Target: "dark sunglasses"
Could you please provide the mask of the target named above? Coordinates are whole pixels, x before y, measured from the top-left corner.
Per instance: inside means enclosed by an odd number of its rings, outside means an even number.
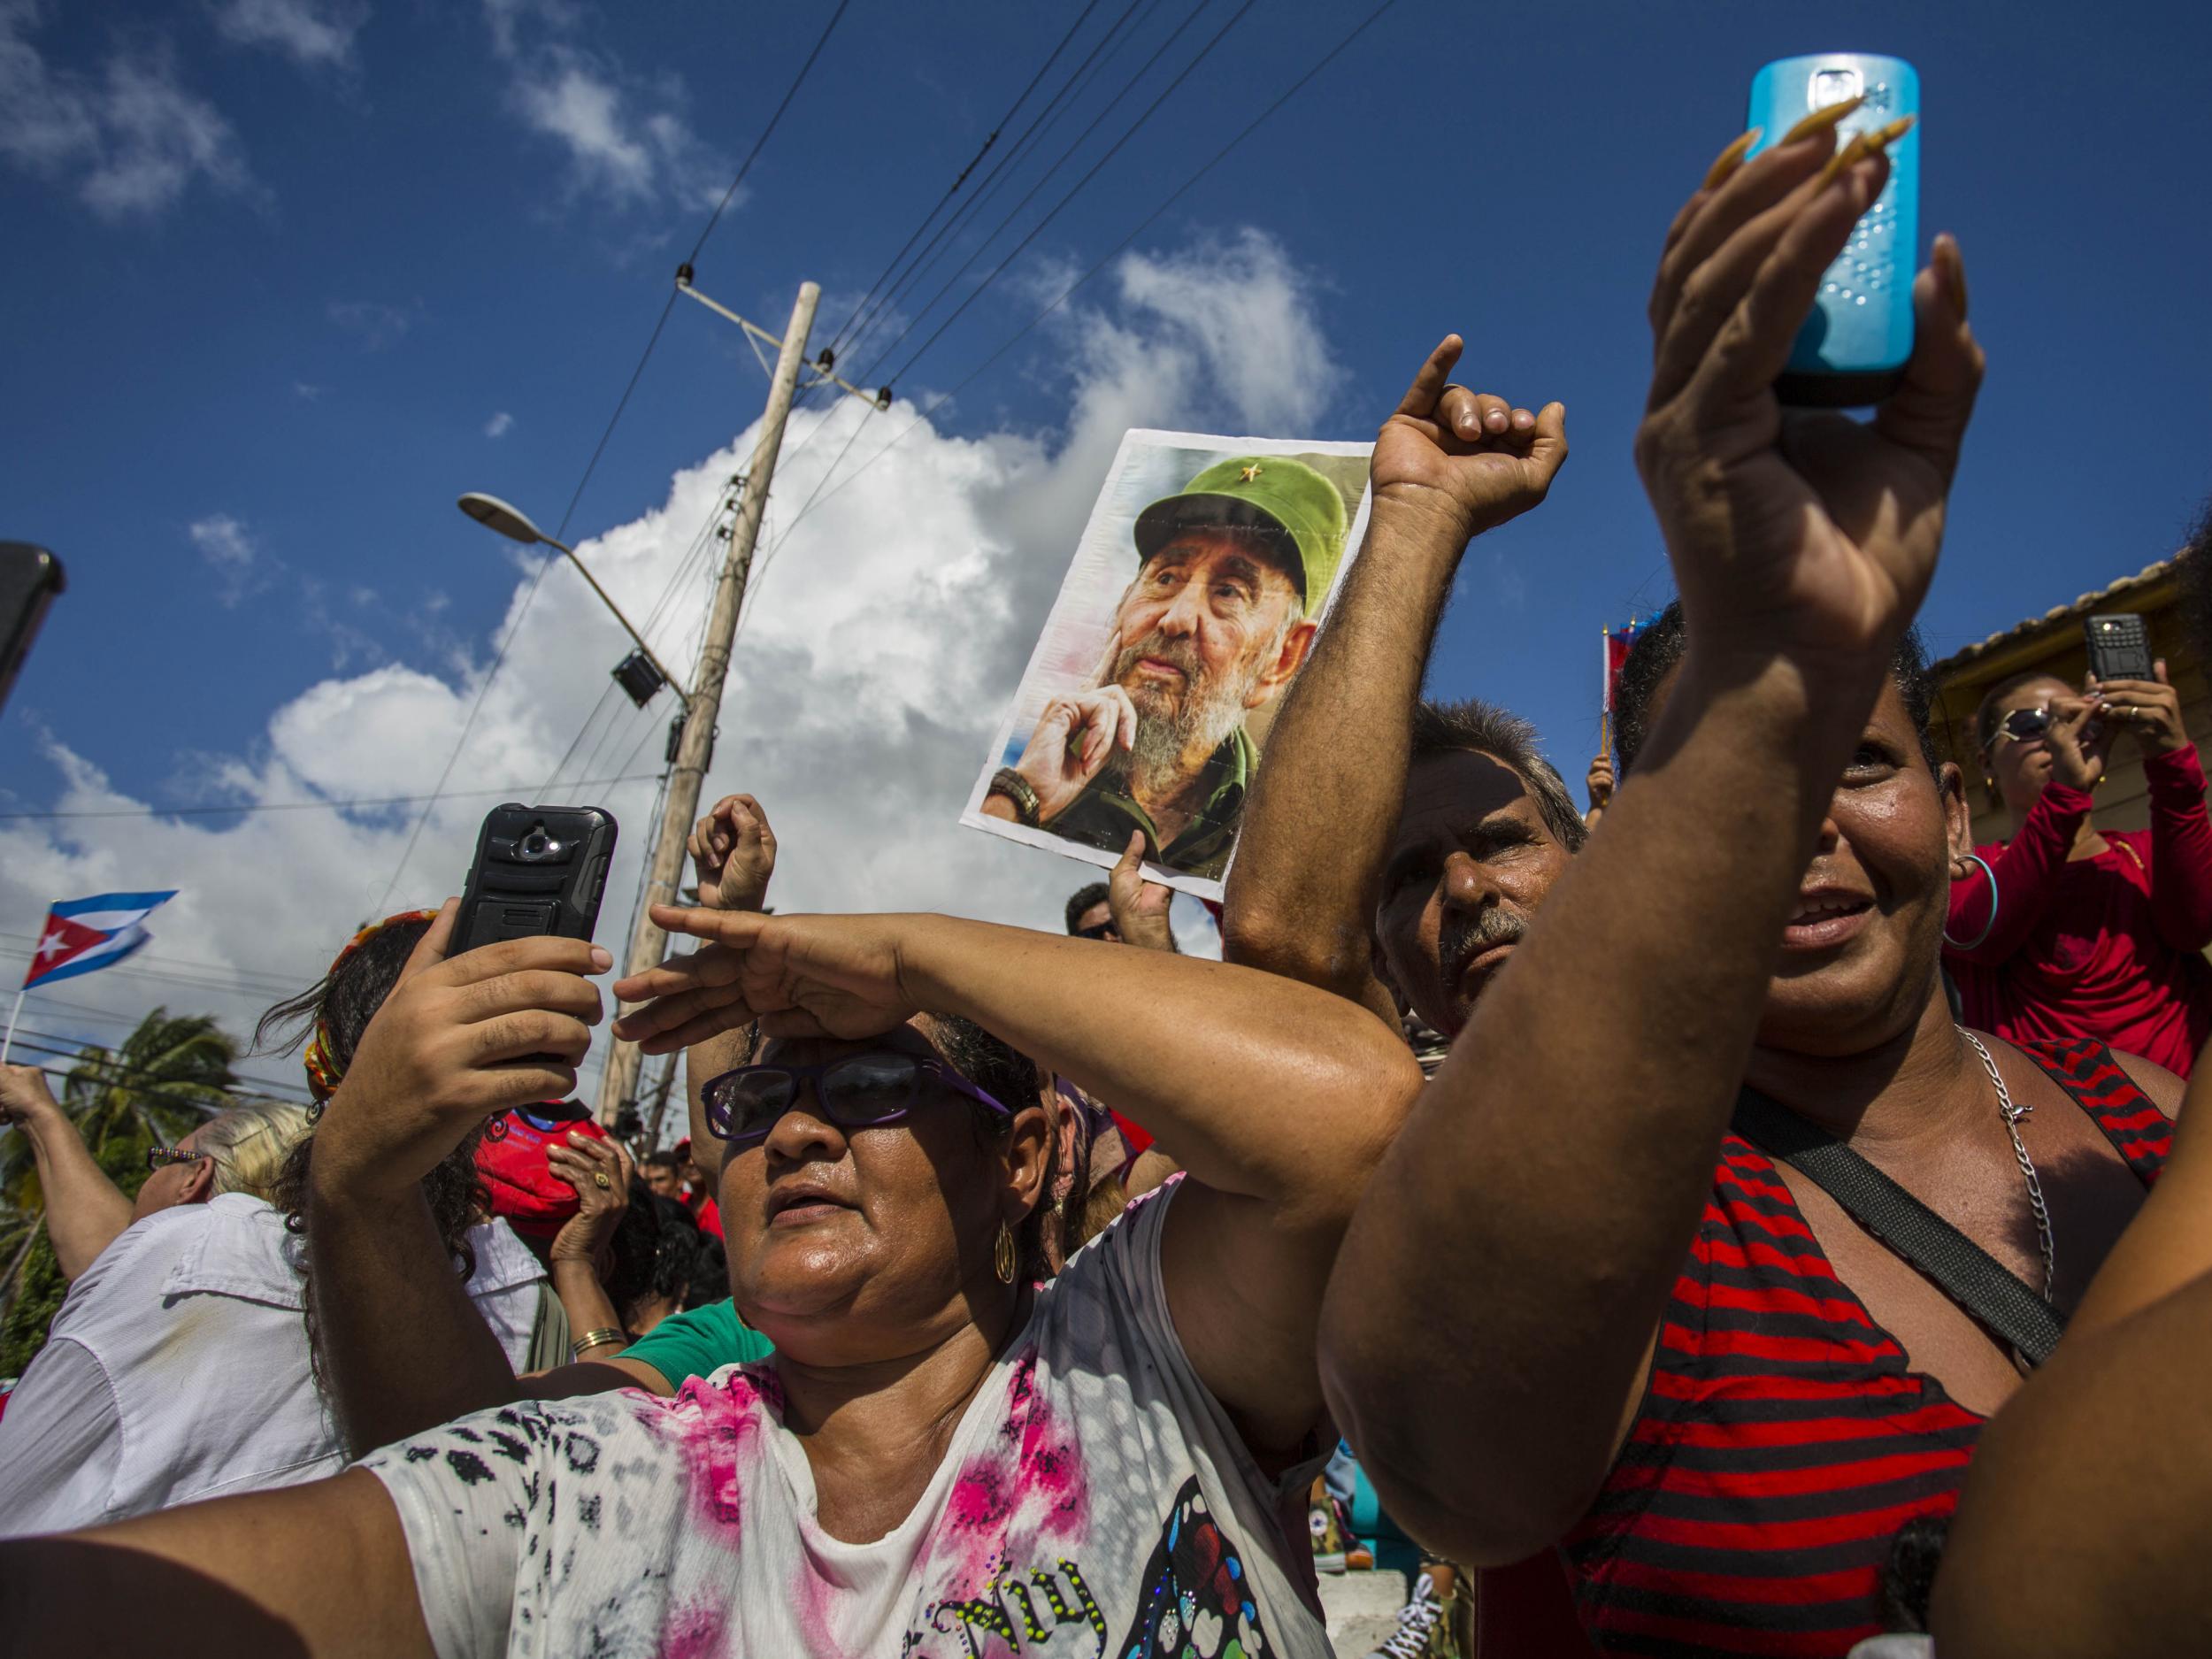
[[[877,1125],[903,1118],[930,1087],[944,1087],[1010,1116],[1008,1107],[941,1061],[891,1051],[876,1051],[810,1066],[757,1064],[740,1067],[710,1079],[701,1089],[710,1133],[733,1147],[750,1146],[764,1140],[783,1115],[794,1108],[804,1086],[811,1081],[818,1113],[841,1131]]]
[[[1077,930],[1075,937],[1095,941],[1119,940],[1115,923],[1110,920]]]
[[[2001,740],[2024,741],[2042,737],[2052,725],[2048,709],[2038,707],[2016,710],[2009,712],[2000,720],[1990,741],[1993,749]]]

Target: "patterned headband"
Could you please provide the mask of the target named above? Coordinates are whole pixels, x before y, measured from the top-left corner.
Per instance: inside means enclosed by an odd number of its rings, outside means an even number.
[[[303,1059],[311,1091],[315,1100],[314,1116],[319,1117],[321,1110],[338,1088],[346,1069],[334,1058],[326,1016],[319,1018]],[[415,910],[397,913],[363,927],[334,959],[325,983],[334,982],[347,963],[374,936],[391,926],[434,920],[439,912],[434,910]]]

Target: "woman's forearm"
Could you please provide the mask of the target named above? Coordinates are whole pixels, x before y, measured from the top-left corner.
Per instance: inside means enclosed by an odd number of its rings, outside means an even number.
[[[1225,1192],[1291,1202],[1335,1187],[1343,1171],[1367,1168],[1377,1152],[1379,1126],[1393,1124],[1422,1079],[1399,1034],[1359,1005],[1300,982],[1234,965],[945,918],[919,917],[902,955],[909,992],[923,1006],[969,1018],[1147,1125],[1196,1180]]]
[[[588,1261],[555,1257],[549,1265],[551,1282],[569,1322],[572,1343],[582,1340],[589,1333],[611,1330],[622,1333],[622,1340],[593,1347],[576,1357],[604,1362],[620,1354],[628,1340],[623,1317],[612,1302],[595,1268]]]
[[[47,1228],[64,1280],[73,1283],[133,1221],[133,1203],[97,1164],[73,1124],[56,1112],[24,1127],[30,1138],[45,1210]]]
[[[1321,1356],[1332,1406],[1390,1506],[1431,1545],[1488,1565],[1517,1560],[1551,1542],[1587,1505],[1611,1460],[1624,1408],[1640,1385],[1651,1340],[1691,1244],[1808,854],[1865,706],[1782,664],[1702,694],[1687,663],[1636,768],[1609,805],[1608,833],[1593,839],[1552,888],[1538,922],[1496,978],[1376,1174],[1340,1249],[1325,1310]],[[1497,1363],[1469,1364],[1471,1333]]]
[[[2151,878],[2154,910],[2162,936],[2174,949],[2199,951],[2212,942],[2212,819],[2205,803],[2206,780],[2195,749],[2191,747],[2146,759],[2144,768],[2150,798],[2152,843]]]
[[[1980,965],[1995,965],[2008,959],[2028,941],[2043,917],[2081,825],[2094,806],[2090,794],[2055,782],[2047,785],[2023,821],[2017,834],[1988,862],[1989,876],[1977,866],[1967,878],[1952,884],[1946,931],[1951,938],[1972,942],[1970,950],[1946,944],[1948,955]],[[1997,908],[1993,926],[1990,910],[1993,902]]]

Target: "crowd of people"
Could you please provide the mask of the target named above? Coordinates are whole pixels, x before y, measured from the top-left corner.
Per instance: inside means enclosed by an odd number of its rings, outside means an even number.
[[[2191,1571],[2212,1493],[2190,1388],[2212,1324],[2212,1132],[2176,1126],[2212,1016],[2212,840],[2203,774],[2163,663],[2149,680],[2002,680],[1976,717],[1981,786],[2010,813],[2003,841],[1974,844],[1967,774],[1938,751],[1915,615],[1937,566],[1951,485],[1983,373],[1958,246],[1941,236],[1914,287],[1917,341],[1902,383],[1866,421],[1778,406],[1772,388],[1820,280],[1887,177],[1878,142],[1839,146],[1832,116],[1750,159],[1733,143],[1673,219],[1653,289],[1654,379],[1635,452],[1680,596],[1636,638],[1616,693],[1614,748],[1579,809],[1526,721],[1490,703],[1424,696],[1432,643],[1471,541],[1542,503],[1567,459],[1566,416],[1456,384],[1457,336],[1428,356],[1376,442],[1366,541],[1266,738],[1219,910],[1223,961],[1181,953],[1143,826],[1050,932],[921,915],[774,915],[775,836],[757,800],[726,797],[692,834],[698,902],[653,913],[688,949],[616,984],[615,1035],[684,1058],[688,1136],[639,1156],[572,1102],[612,958],[588,941],[527,938],[452,955],[453,902],[367,927],[258,1036],[304,1043],[313,1109],[239,1108],[163,1148],[134,1202],[98,1169],[33,1070],[0,1071],[0,1113],[31,1139],[68,1298],[0,1422],[0,1653],[120,1652],[359,1654],[1325,1655],[1315,1575],[1388,1555],[1415,1586],[1385,1655],[2100,1655],[2205,1651],[2212,1605]],[[2141,750],[2151,829],[2099,828],[2093,789],[2116,741]]]

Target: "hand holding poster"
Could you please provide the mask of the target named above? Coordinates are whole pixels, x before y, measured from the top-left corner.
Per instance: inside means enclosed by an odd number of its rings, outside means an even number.
[[[1319,623],[1363,527],[1369,445],[1133,431],[1125,434],[1014,700],[962,817],[964,824],[1102,865],[1112,865],[1136,831],[1144,833],[1147,877],[1202,897],[1218,898],[1271,719],[1310,654]]]

